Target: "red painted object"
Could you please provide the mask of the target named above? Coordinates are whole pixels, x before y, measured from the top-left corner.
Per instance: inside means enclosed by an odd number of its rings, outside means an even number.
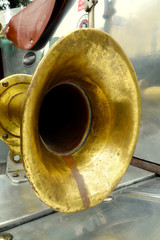
[[[85,0],[79,0],[78,3],[78,11],[84,10],[85,8]]]
[[[6,26],[6,34],[7,38],[20,48],[23,49],[30,49],[34,48],[43,35],[53,24],[61,12],[66,1],[67,0],[34,0],[34,1],[21,11],[19,13],[12,17],[8,24]]]

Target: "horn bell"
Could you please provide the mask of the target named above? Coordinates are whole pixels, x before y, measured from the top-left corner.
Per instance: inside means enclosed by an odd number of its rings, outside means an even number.
[[[139,131],[140,121],[140,94],[137,79],[133,68],[129,60],[121,48],[109,35],[102,31],[94,29],[80,29],[71,33],[54,44],[49,50],[38,66],[28,90],[24,108],[22,126],[22,150],[24,166],[30,183],[38,197],[46,204],[58,211],[65,212],[74,212],[83,210],[94,206],[104,200],[114,189],[120,181],[128,167],[135,149]]]

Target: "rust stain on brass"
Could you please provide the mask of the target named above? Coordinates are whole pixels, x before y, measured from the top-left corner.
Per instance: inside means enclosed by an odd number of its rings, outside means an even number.
[[[82,174],[81,175],[78,169],[77,170],[76,162],[73,158],[72,156],[67,156],[63,157],[64,160],[71,171],[72,174],[77,184],[78,189],[83,203],[83,207],[86,209],[89,208],[90,204],[90,202],[88,190],[86,185]]]

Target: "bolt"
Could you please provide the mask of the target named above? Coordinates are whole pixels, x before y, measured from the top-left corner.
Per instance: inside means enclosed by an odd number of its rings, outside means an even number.
[[[30,43],[33,44],[33,40],[30,40]]]
[[[108,197],[105,199],[104,198],[104,202],[108,202],[114,200],[114,198],[110,196]]]
[[[3,81],[2,84],[3,87],[7,87],[9,85],[8,81]]]
[[[13,173],[12,176],[14,177],[18,177],[20,175],[17,173]]]
[[[14,154],[13,160],[17,162],[19,161],[21,157],[19,156],[21,155],[16,154],[15,156]]]
[[[8,134],[3,134],[2,137],[4,140],[8,139]]]

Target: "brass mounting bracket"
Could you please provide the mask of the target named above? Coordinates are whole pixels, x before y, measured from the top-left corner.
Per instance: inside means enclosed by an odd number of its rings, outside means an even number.
[[[15,183],[19,183],[26,182],[27,180],[27,179],[24,169],[23,163],[18,163],[18,164],[11,160],[10,158],[10,154],[8,154],[7,163],[6,175],[8,176],[11,181],[11,182]]]
[[[7,163],[7,174],[12,181],[13,176],[13,182],[17,182],[19,178],[18,177],[22,178],[21,175],[23,175],[23,180],[25,174],[22,162],[21,149],[21,140],[20,136],[21,122],[23,110],[23,106],[27,90],[31,80],[33,76],[22,74],[18,74],[7,77],[0,81],[0,133],[0,137],[9,147],[10,151]],[[19,181],[22,182],[22,180]]]

